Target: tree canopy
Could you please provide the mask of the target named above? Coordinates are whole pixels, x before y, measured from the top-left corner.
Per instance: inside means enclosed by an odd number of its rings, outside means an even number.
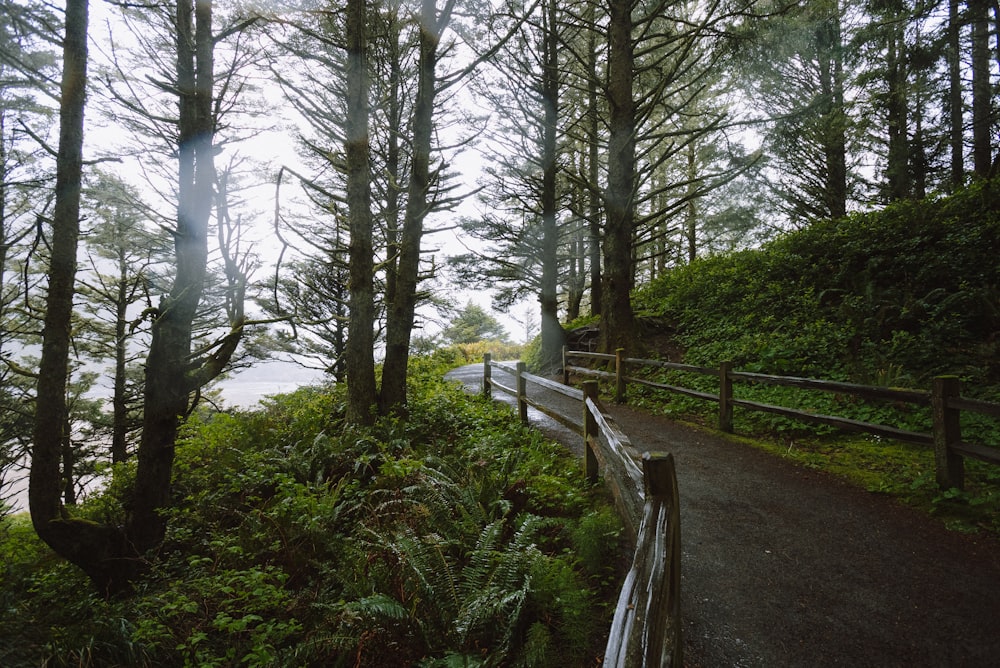
[[[485,341],[495,341],[504,342],[508,340],[508,333],[500,322],[478,305],[470,301],[442,332],[442,336],[448,343],[459,344],[475,343]]]

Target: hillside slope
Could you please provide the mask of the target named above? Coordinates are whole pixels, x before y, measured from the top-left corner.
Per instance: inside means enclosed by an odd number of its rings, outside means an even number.
[[[951,197],[896,204],[882,211],[823,222],[781,236],[758,249],[708,257],[674,269],[636,294],[636,306],[644,315],[666,320],[674,326],[687,363],[713,365],[727,359],[745,370],[911,387],[924,387],[935,374],[957,374],[973,396],[1000,399],[1000,204],[1000,182],[978,184]]]

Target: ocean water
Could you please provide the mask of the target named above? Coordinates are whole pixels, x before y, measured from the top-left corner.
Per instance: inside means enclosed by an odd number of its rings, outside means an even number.
[[[296,364],[285,362],[267,362],[245,370],[226,379],[218,384],[225,406],[241,408],[254,408],[262,398],[292,391],[302,386],[321,382],[326,378],[321,371],[305,368]],[[6,481],[9,485],[0,490],[14,513],[26,511],[28,506],[27,494],[28,472],[27,462],[19,462],[18,466],[7,474]]]

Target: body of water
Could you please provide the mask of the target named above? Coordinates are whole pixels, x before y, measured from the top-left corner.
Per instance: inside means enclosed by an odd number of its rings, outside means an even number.
[[[323,382],[326,375],[317,370],[307,369],[295,364],[284,362],[267,362],[242,371],[216,385],[221,390],[224,403],[226,407],[253,408],[262,398],[293,391],[301,386]],[[23,462],[19,475],[15,472],[11,472],[7,479],[12,481],[8,502],[13,506],[14,513],[27,510],[28,504],[27,494],[28,474],[27,464]]]
[[[319,370],[303,368],[299,365],[287,362],[266,362],[244,370],[223,381],[216,386],[222,390],[222,395],[226,405],[244,408],[252,408],[264,397],[290,392],[302,386],[323,382],[327,376]]]

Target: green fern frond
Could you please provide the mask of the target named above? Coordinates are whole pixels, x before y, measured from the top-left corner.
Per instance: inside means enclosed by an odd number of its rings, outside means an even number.
[[[501,519],[484,526],[474,549],[470,554],[468,563],[462,571],[462,581],[461,585],[463,597],[474,596],[486,588],[489,584],[495,568],[497,543],[503,530],[505,522]]]
[[[420,668],[478,668],[487,664],[479,657],[474,655],[464,654],[450,653],[441,658],[422,660],[419,665]]]
[[[552,647],[552,636],[547,626],[540,622],[536,622],[528,628],[520,659],[519,665],[528,668],[551,665],[550,654]]]
[[[541,518],[533,515],[524,515],[508,546],[500,553],[494,575],[494,586],[501,588],[512,589],[518,588],[531,571],[536,560],[543,556],[534,543],[537,538],[537,528],[541,522]]]
[[[397,600],[385,594],[379,593],[347,604],[346,608],[360,616],[380,620],[405,620],[409,615],[409,610]]]
[[[470,556],[469,564],[463,571],[463,604],[455,623],[456,632],[463,642],[470,644],[475,637],[480,644],[491,646],[491,657],[499,661],[508,655],[520,628],[523,611],[532,589],[531,573],[537,560],[543,557],[534,544],[539,518],[526,514],[509,542],[503,545],[497,545],[504,523],[501,519],[485,528],[476,549]]]
[[[420,594],[424,600],[433,601],[438,605],[444,602],[451,603],[447,608],[456,609],[460,601],[452,565],[446,555],[449,545],[439,534],[430,534],[420,537],[408,528],[399,533],[391,545],[392,550],[410,578],[416,592]]]
[[[488,516],[479,499],[479,475],[473,471],[460,472],[441,460],[430,460],[425,471],[427,485],[423,486],[420,492],[422,498],[432,511],[435,525],[452,527],[466,534],[473,526],[475,531],[489,520]]]

